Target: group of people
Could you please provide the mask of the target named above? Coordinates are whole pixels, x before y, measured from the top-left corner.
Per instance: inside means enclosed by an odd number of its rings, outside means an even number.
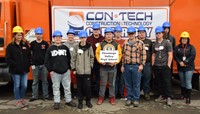
[[[27,101],[24,99],[27,86],[27,76],[31,65],[33,78],[32,89],[32,98],[28,101],[31,102],[38,99],[38,92],[39,80],[42,80],[43,100],[49,100],[48,84],[47,77],[49,71],[51,78],[53,91],[54,109],[59,109],[61,100],[60,85],[61,83],[63,87],[66,105],[73,107],[83,108],[83,100],[86,99],[86,105],[89,109],[93,107],[91,102],[92,94],[92,84],[95,83],[94,92],[98,97],[97,105],[100,105],[104,102],[106,89],[109,89],[109,101],[111,105],[115,105],[116,103],[115,97],[121,98],[126,97],[125,105],[128,106],[132,105],[135,107],[139,107],[140,91],[143,90],[145,99],[150,101],[150,84],[152,73],[155,77],[155,81],[158,87],[159,93],[159,97],[155,100],[156,102],[165,101],[170,107],[172,104],[172,92],[171,88],[172,78],[172,62],[173,57],[177,63],[178,71],[181,82],[181,95],[180,99],[186,99],[186,104],[190,104],[191,100],[190,99],[192,86],[191,82],[194,69],[194,62],[196,54],[195,49],[190,43],[190,37],[188,32],[182,32],[180,36],[180,44],[176,46],[175,39],[174,37],[170,35],[170,22],[166,22],[161,26],[156,27],[155,32],[156,40],[154,44],[146,35],[146,28],[143,26],[139,26],[136,31],[135,27],[131,26],[127,28],[128,39],[126,40],[122,39],[122,27],[118,25],[114,29],[108,26],[104,31],[104,37],[100,33],[100,24],[96,23],[92,25],[93,33],[90,37],[85,30],[81,30],[78,35],[80,42],[74,41],[75,33],[74,29],[69,29],[67,32],[68,41],[64,43],[61,41],[63,36],[60,30],[55,30],[52,35],[53,44],[50,47],[47,42],[43,40],[43,29],[39,27],[35,29],[36,40],[29,43],[23,38],[23,29],[19,26],[15,26],[13,29],[13,39],[6,49],[6,59],[14,84],[14,93],[16,101],[16,106],[22,108],[28,105]],[[117,51],[118,57],[117,62],[101,62],[101,51]],[[71,86],[77,89],[78,106],[72,99]],[[126,88],[127,94],[123,94]],[[139,36],[135,36],[137,32]]]

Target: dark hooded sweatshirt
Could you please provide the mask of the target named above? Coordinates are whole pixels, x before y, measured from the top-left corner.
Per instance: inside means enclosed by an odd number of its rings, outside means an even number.
[[[70,52],[67,46],[61,44],[60,46],[53,45],[48,48],[45,56],[45,66],[46,66],[48,71],[50,72],[53,71],[57,73],[62,74],[66,72],[67,72],[68,69],[70,69],[70,58],[71,60]]]

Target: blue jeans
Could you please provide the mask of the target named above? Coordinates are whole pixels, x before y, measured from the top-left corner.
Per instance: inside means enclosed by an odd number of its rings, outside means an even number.
[[[49,97],[48,88],[48,82],[47,80],[48,72],[45,66],[43,65],[42,65],[35,66],[35,69],[32,69],[33,78],[32,89],[32,98],[38,98],[38,92],[39,80],[40,78],[42,82],[43,98],[45,98]]]
[[[127,90],[127,100],[132,100],[136,101],[139,100],[140,96],[140,88],[141,76],[141,72],[138,72],[138,67],[140,66],[136,65],[124,65],[124,77],[125,83]]]
[[[181,87],[183,87],[187,89],[192,89],[192,82],[193,70],[189,71],[178,71],[180,80],[181,80]]]
[[[142,88],[145,94],[149,94],[150,92],[150,87],[151,73],[151,64],[150,63],[146,63],[143,69],[142,74]]]
[[[27,87],[27,79],[28,73],[23,73],[25,74],[12,74],[12,78],[14,83],[14,95],[16,100],[19,100],[24,98],[25,96],[26,91]]]

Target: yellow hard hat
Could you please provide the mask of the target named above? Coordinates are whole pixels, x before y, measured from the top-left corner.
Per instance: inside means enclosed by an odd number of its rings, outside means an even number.
[[[13,29],[13,33],[23,33],[23,29],[19,26],[15,26]]]
[[[190,36],[188,32],[185,31],[181,33],[180,37],[189,38],[190,38]]]

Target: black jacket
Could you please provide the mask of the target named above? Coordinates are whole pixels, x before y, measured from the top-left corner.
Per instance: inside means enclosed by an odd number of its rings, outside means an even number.
[[[47,69],[49,72],[53,71],[57,73],[62,74],[66,72],[67,72],[68,69],[71,69],[70,64],[70,58],[71,60],[70,52],[67,46],[63,45],[58,46],[54,45],[50,46],[47,50],[45,57],[45,61],[44,63],[47,68]]]
[[[36,41],[33,41],[29,44],[31,45],[32,57],[32,65],[37,65],[35,66],[39,65],[43,65],[44,63],[45,56],[47,49],[49,46],[49,44],[45,41],[43,41],[39,43],[35,40]]]
[[[194,47],[190,44],[184,45],[180,44],[176,46],[174,52],[174,56],[176,63],[177,61],[178,70],[183,71],[194,70],[195,66],[194,61],[196,56],[196,52]],[[179,63],[181,62],[182,60],[186,66],[187,67],[181,67]],[[186,58],[184,61],[183,59],[184,55]],[[185,55],[184,53],[184,47],[185,49]]]
[[[25,43],[24,42],[20,42],[20,44],[18,45],[15,43],[11,43],[7,46],[6,51],[6,61],[9,67],[9,72],[12,74],[21,74],[28,73],[30,70],[30,66],[31,54],[29,46]]]

